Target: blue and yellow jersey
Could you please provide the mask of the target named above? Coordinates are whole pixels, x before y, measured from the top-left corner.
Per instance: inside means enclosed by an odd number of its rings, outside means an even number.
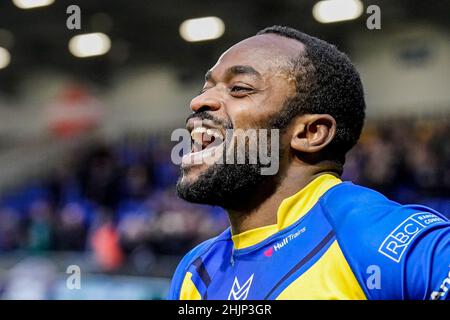
[[[235,300],[258,299],[449,299],[450,279],[450,224],[444,216],[427,207],[416,205],[401,205],[372,190],[342,180],[327,174],[317,178],[297,193],[282,202],[277,213],[277,224],[258,228],[234,236],[228,228],[220,235],[197,246],[182,259],[174,275],[168,299],[224,299]]]

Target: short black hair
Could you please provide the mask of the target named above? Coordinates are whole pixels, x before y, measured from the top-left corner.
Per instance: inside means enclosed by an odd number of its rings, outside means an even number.
[[[289,99],[287,106],[282,112],[286,113],[281,118],[284,123],[278,123],[277,126],[286,127],[297,115],[308,114],[329,114],[336,120],[337,126],[336,136],[323,153],[327,160],[336,161],[343,165],[345,161],[345,154],[357,143],[363,127],[365,115],[365,104],[363,88],[359,74],[346,54],[338,50],[337,47],[327,42],[301,32],[293,28],[282,26],[272,26],[259,31],[256,35],[273,34],[297,40],[303,44],[305,49],[294,60],[294,75],[296,79],[297,92],[295,96]]]

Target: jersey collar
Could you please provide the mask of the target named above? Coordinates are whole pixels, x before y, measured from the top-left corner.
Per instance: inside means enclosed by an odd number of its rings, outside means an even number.
[[[315,179],[302,189],[295,194],[283,200],[280,205],[277,212],[277,224],[269,225],[249,230],[239,234],[232,235],[232,239],[235,249],[243,249],[254,245],[266,239],[272,235],[288,227],[305,215],[319,200],[324,193],[334,186],[342,182],[339,178],[329,174],[323,174]]]

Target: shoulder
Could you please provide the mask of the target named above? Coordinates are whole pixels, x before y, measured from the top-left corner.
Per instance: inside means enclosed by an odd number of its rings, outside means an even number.
[[[229,231],[227,228],[223,233],[216,237],[211,238],[199,244],[192,249],[182,258],[177,267],[172,278],[170,290],[168,298],[171,300],[178,299],[180,289],[186,274],[188,268],[203,254],[212,248],[214,244],[221,240],[222,238],[226,238]]]
[[[408,298],[408,294],[404,288],[415,288],[409,297],[422,297],[423,293],[413,279],[406,279],[404,275],[414,273],[416,268],[425,267],[424,263],[425,259],[417,252],[423,252],[428,257],[441,257],[443,250],[449,249],[433,245],[437,238],[442,238],[444,233],[448,234],[450,224],[444,216],[430,208],[418,205],[402,205],[388,199],[381,194],[373,190],[347,182],[343,182],[328,191],[320,201],[324,214],[334,229],[338,242],[347,261],[361,284],[365,287],[368,297],[379,299],[387,298],[394,299]],[[376,284],[372,283],[374,271],[380,272],[381,289],[377,289]],[[370,290],[371,285],[377,290]]]
[[[185,271],[185,269],[191,265],[194,261],[204,253],[210,249],[219,239],[220,235],[219,236],[211,238],[199,244],[189,251],[182,259],[179,264],[175,273],[177,273],[177,271]]]
[[[352,228],[355,233],[362,232],[378,232],[382,230],[391,230],[409,218],[408,222],[415,221],[421,227],[426,227],[430,225],[447,221],[445,217],[431,208],[419,205],[402,205],[394,201],[390,200],[380,193],[374,190],[347,182],[344,182],[334,187],[327,192],[321,200],[320,204],[327,218],[338,233],[340,229]],[[407,231],[411,232],[410,227]]]

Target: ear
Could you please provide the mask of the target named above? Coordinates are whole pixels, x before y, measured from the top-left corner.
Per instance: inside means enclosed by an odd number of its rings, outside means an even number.
[[[303,153],[317,153],[326,147],[333,139],[336,133],[336,121],[331,115],[325,114],[306,114],[295,119],[290,144],[293,150]]]

